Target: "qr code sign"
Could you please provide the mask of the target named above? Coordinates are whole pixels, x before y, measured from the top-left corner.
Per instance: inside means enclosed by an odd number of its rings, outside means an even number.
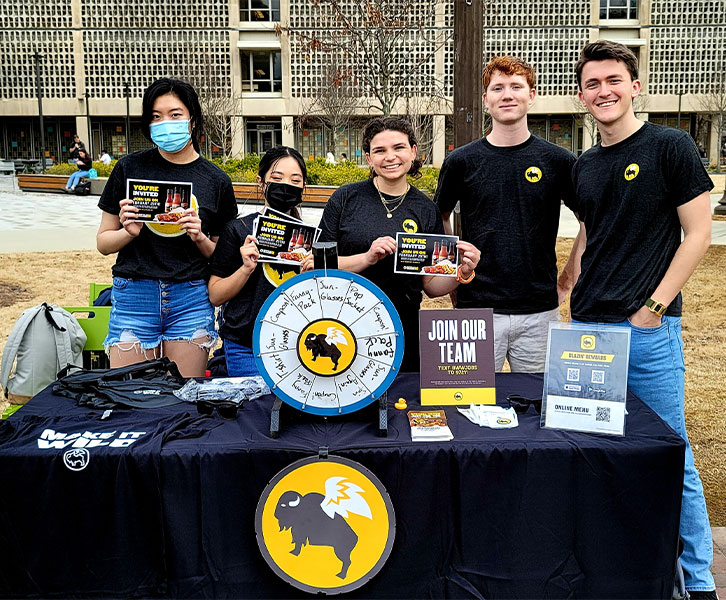
[[[610,423],[610,407],[596,407],[596,422],[603,422]]]
[[[580,369],[576,368],[567,368],[567,380],[570,381],[578,381],[580,377]]]
[[[602,370],[593,370],[591,374],[592,382],[592,383],[599,384],[604,384],[605,376],[605,372]]]

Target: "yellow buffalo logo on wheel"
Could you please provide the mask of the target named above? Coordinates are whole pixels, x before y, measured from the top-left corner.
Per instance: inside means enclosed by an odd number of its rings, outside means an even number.
[[[337,375],[346,370],[356,357],[357,347],[356,339],[349,328],[345,324],[333,319],[322,319],[309,324],[301,333],[298,342],[298,354],[301,362],[308,370],[315,374],[325,376]]]
[[[296,462],[279,473],[265,489],[258,504],[255,524],[260,548],[264,558],[276,573],[294,586],[309,592],[339,593],[359,587],[380,569],[390,553],[395,535],[395,522],[392,504],[380,481],[362,465],[339,457],[330,456],[323,461],[315,457]]]

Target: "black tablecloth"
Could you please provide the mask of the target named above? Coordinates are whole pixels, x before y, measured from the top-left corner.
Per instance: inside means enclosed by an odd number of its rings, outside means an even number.
[[[77,408],[68,400],[44,391],[0,428],[0,596],[63,596],[288,597],[304,595],[276,577],[263,560],[255,541],[254,516],[257,500],[268,481],[285,466],[326,446],[330,452],[360,462],[378,476],[389,492],[396,512],[397,530],[392,554],[379,574],[350,597],[615,598],[670,598],[674,576],[685,444],[640,400],[629,396],[625,438],[539,429],[539,416],[531,407],[514,430],[491,430],[473,425],[452,407],[445,409],[455,440],[441,443],[411,443],[406,414],[391,407],[399,396],[407,397],[410,409],[418,405],[418,378],[401,374],[389,392],[389,437],[376,437],[373,415],[287,422],[278,441],[268,437],[271,396],[247,404],[235,421],[199,417],[184,404],[156,410],[116,411],[104,421],[100,412]],[[84,471],[71,471],[64,465],[61,433],[87,432],[98,442]],[[498,400],[513,392],[540,397],[542,376],[510,375],[497,376]],[[127,448],[103,446],[110,440],[130,440],[140,431],[148,432]]]

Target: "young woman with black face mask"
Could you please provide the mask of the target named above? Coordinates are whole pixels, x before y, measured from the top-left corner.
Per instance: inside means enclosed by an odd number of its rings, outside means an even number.
[[[255,239],[252,234],[254,221],[258,216],[257,212],[228,223],[220,238],[211,260],[211,277],[209,281],[209,294],[212,304],[219,306],[226,303],[220,325],[220,334],[224,342],[225,354],[229,376],[249,376],[258,374],[252,351],[252,335],[255,319],[262,305],[276,286],[300,272],[312,269],[313,263],[312,256],[307,257],[300,268],[263,262],[258,264],[259,253]],[[267,151],[260,161],[257,179],[260,191],[265,199],[265,206],[300,219],[298,206],[301,202],[307,175],[306,165],[301,155],[293,148],[278,146]]]
[[[230,177],[199,154],[199,143],[203,125],[203,116],[197,93],[189,83],[177,79],[163,78],[152,82],[143,94],[141,128],[144,135],[155,146],[122,157],[113,169],[99,202],[102,216],[97,236],[97,248],[103,255],[118,253],[113,269],[112,309],[106,342],[112,368],[141,362],[163,354],[175,362],[185,377],[204,376],[210,349],[218,339],[214,324],[214,309],[209,301],[207,288],[208,262],[220,234],[227,222],[237,216],[237,206]],[[146,223],[136,220],[138,209],[127,196],[127,179],[193,183],[191,203],[177,223]]]

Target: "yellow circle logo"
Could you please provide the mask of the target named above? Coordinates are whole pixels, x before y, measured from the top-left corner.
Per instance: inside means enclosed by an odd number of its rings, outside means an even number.
[[[506,425],[511,423],[511,419],[502,417],[498,417],[496,422],[499,424]]]
[[[463,394],[460,392],[456,392],[454,395],[454,399],[458,401],[463,399]]]
[[[330,455],[326,460],[313,457],[297,461],[277,474],[262,493],[256,511],[255,526],[258,544],[265,560],[277,575],[297,588],[307,592],[340,593],[356,589],[365,583],[380,570],[390,554],[395,536],[395,514],[388,493],[375,475],[356,462]]]
[[[528,168],[525,172],[525,178],[530,182],[535,183],[540,181],[542,177],[542,172],[537,166],[533,166]]]
[[[639,165],[635,163],[631,163],[626,169],[624,173],[624,178],[628,181],[630,181],[637,177],[639,170]]]
[[[409,234],[418,232],[418,226],[416,222],[412,219],[407,219],[403,221],[402,227],[404,231]]]
[[[334,319],[319,319],[308,324],[299,335],[297,346],[298,356],[301,363],[313,374],[324,376],[333,376],[344,372],[353,362],[357,353],[357,340],[346,324]]]
[[[596,345],[596,339],[594,335],[586,334],[581,336],[581,349],[586,350],[594,350]]]
[[[263,273],[268,282],[275,287],[277,287],[286,281],[299,274],[299,267],[292,266],[273,263],[262,262]]]
[[[163,237],[177,237],[185,234],[185,231],[180,228],[179,224],[175,222],[167,223],[152,223],[148,222],[144,224],[154,233]],[[190,207],[196,211],[198,211],[198,202],[195,195],[191,195]]]

